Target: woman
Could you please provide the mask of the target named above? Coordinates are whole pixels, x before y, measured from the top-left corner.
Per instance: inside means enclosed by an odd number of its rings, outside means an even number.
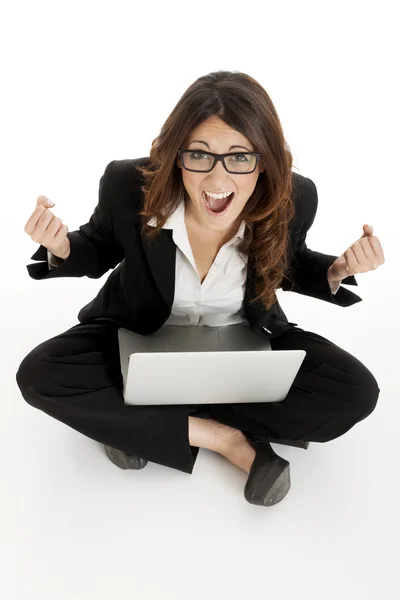
[[[39,280],[60,277],[100,277],[110,269],[114,269],[96,297],[79,311],[77,325],[37,346],[23,359],[16,376],[23,398],[31,405],[106,446],[109,458],[123,468],[142,468],[149,460],[191,474],[200,446],[219,453],[249,474],[245,489],[246,501],[267,507],[282,500],[290,488],[289,463],[272,450],[268,438],[326,442],[342,435],[374,410],[380,390],[372,373],[356,358],[324,337],[289,323],[274,294],[279,287],[347,307],[362,300],[339,283],[357,285],[356,279],[343,268],[345,255],[335,257],[308,250],[304,239],[316,215],[318,197],[313,181],[291,171],[292,158],[272,101],[260,84],[244,73],[221,71],[197,79],[182,96],[151,146],[150,158],[111,161],[100,180],[99,201],[88,223],[71,232],[49,211],[50,202],[42,195],[24,229],[40,247],[31,258],[42,262],[26,266],[31,277]],[[154,406],[124,405],[117,333],[121,326],[146,336],[165,325],[200,326],[251,326],[256,335],[269,335],[272,350],[305,349],[307,354],[284,402],[224,404],[188,405]]]

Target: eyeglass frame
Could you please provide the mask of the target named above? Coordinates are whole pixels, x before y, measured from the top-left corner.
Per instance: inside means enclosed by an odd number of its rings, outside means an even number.
[[[223,154],[218,154],[211,152],[201,150],[191,149],[185,149],[181,148],[176,152],[181,160],[183,168],[188,171],[195,172],[208,173],[212,171],[218,161],[221,161],[226,171],[231,174],[248,174],[253,173],[256,169],[259,163],[261,157],[260,153],[244,151],[242,152],[234,152]],[[249,155],[256,156],[256,163],[252,171],[242,172],[233,172],[228,170],[226,166],[224,161],[225,157],[235,155],[237,154],[239,155],[244,154]],[[184,165],[184,161],[182,155],[183,152],[198,152],[212,156],[214,161],[212,167],[208,170],[200,170],[189,169]]]

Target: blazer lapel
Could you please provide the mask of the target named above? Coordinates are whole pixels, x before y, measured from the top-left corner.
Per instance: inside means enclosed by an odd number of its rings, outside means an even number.
[[[267,311],[260,301],[250,304],[250,300],[256,296],[255,281],[255,267],[253,258],[249,257],[248,263],[246,284],[244,302],[244,315],[255,331],[264,335],[267,333],[271,339],[285,332],[292,327],[297,325],[297,323],[289,322],[285,314],[280,305],[278,299]]]
[[[142,235],[143,246],[153,277],[161,295],[169,308],[171,308],[173,303],[175,287],[175,275],[176,253],[176,247],[172,237],[172,229],[161,229],[158,235],[154,240],[150,241],[146,236]]]
[[[250,300],[256,295],[255,284],[255,269],[254,260],[249,256],[248,261],[244,300],[244,315],[252,327],[259,332],[263,332],[262,320],[266,312],[264,306],[258,301],[250,305]]]

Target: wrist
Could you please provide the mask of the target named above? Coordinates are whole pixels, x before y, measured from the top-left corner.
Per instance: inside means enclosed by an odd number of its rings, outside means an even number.
[[[70,249],[67,249],[69,250],[65,253],[57,254],[52,253],[52,257],[53,256],[57,258],[62,260],[66,260],[69,256],[70,254]]]

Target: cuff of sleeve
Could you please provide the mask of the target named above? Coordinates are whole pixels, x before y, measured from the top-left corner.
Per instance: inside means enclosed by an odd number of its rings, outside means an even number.
[[[331,293],[334,295],[336,294],[341,284],[341,281],[336,281],[338,282],[330,282],[329,284],[331,289]]]
[[[47,251],[47,260],[49,265],[49,269],[51,267],[55,268],[61,265],[64,261],[64,260],[54,255],[48,250]]]

